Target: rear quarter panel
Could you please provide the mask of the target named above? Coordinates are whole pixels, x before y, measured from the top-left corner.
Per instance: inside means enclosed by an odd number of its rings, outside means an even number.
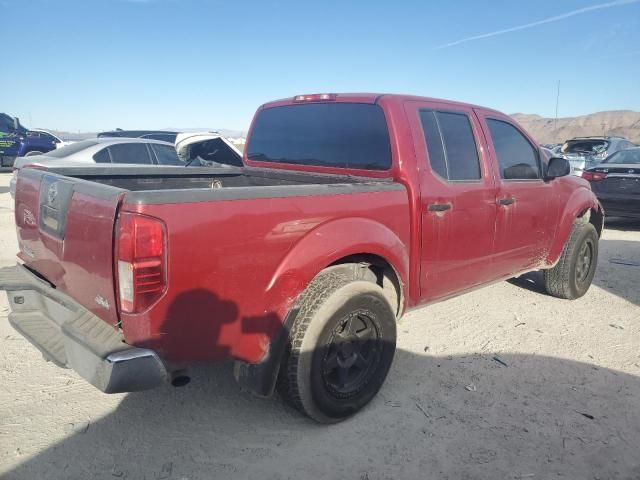
[[[359,253],[374,253],[387,259],[394,267],[404,283],[408,274],[409,211],[406,190],[397,183],[391,190],[341,194],[145,205],[124,204],[123,210],[134,211],[164,219],[168,235],[168,288],[162,299],[147,312],[139,315],[122,315],[122,326],[127,343],[151,347],[171,362],[185,362],[212,360],[230,357],[256,363],[267,353],[270,340],[280,331],[285,317],[300,294],[317,273],[344,256]]]

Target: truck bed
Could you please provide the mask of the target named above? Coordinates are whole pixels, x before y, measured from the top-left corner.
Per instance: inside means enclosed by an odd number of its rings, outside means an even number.
[[[281,327],[286,311],[266,311],[271,301],[285,309],[292,307],[293,272],[312,272],[321,265],[299,265],[305,258],[322,263],[370,249],[373,228],[405,269],[408,264],[405,245],[409,243],[409,212],[405,186],[387,179],[251,168],[228,168],[172,167],[152,169],[142,167],[73,168],[42,169],[23,168],[17,177],[16,216],[21,259],[25,266],[96,316],[122,331],[128,345],[152,349],[166,359],[177,362],[190,358],[200,361],[231,357],[255,363],[263,357],[268,339]],[[147,311],[129,315],[118,310],[115,264],[117,224],[123,214],[137,214],[163,221],[167,237],[168,286],[160,300]],[[313,256],[311,252],[336,244],[330,255]],[[355,249],[344,252],[343,244]]]

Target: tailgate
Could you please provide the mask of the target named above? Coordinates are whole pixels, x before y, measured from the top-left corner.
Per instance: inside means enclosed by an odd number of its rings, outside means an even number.
[[[114,187],[54,174],[43,170],[24,168],[18,174],[15,203],[15,216],[20,251],[18,255],[26,265],[97,316],[114,325],[118,322],[115,294],[113,264],[113,246],[114,228],[118,207],[125,190]]]

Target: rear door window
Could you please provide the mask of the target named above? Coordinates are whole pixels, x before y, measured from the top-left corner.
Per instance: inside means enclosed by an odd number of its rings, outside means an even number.
[[[113,163],[130,164],[151,164],[152,161],[145,143],[123,143],[109,146],[109,150],[111,157]]]
[[[382,108],[374,104],[340,103],[315,103],[311,104],[299,104],[268,108],[259,113],[254,123],[247,148],[248,159],[267,162],[356,169],[387,170],[392,165],[390,142],[387,125]]]
[[[492,119],[486,119],[488,124],[494,147],[499,165],[501,178],[507,180],[529,180],[541,178],[537,148],[536,150],[524,135],[512,125],[504,121]]]
[[[469,118],[465,113],[426,110],[419,111],[430,163],[432,170],[445,180],[452,181],[473,181],[481,179],[481,170],[477,147]]]

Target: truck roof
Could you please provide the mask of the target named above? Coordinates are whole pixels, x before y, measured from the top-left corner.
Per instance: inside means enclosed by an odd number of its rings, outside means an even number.
[[[372,104],[379,103],[383,97],[386,101],[398,102],[401,103],[407,101],[425,101],[443,103],[453,107],[458,106],[481,109],[498,113],[496,110],[481,106],[457,101],[412,95],[383,93],[372,93],[360,92],[358,93],[327,93],[332,96],[332,101],[342,103],[367,103]],[[262,105],[261,108],[267,108],[291,104],[295,103],[295,99],[298,95],[269,102]],[[323,95],[321,94],[311,94],[314,95]]]

